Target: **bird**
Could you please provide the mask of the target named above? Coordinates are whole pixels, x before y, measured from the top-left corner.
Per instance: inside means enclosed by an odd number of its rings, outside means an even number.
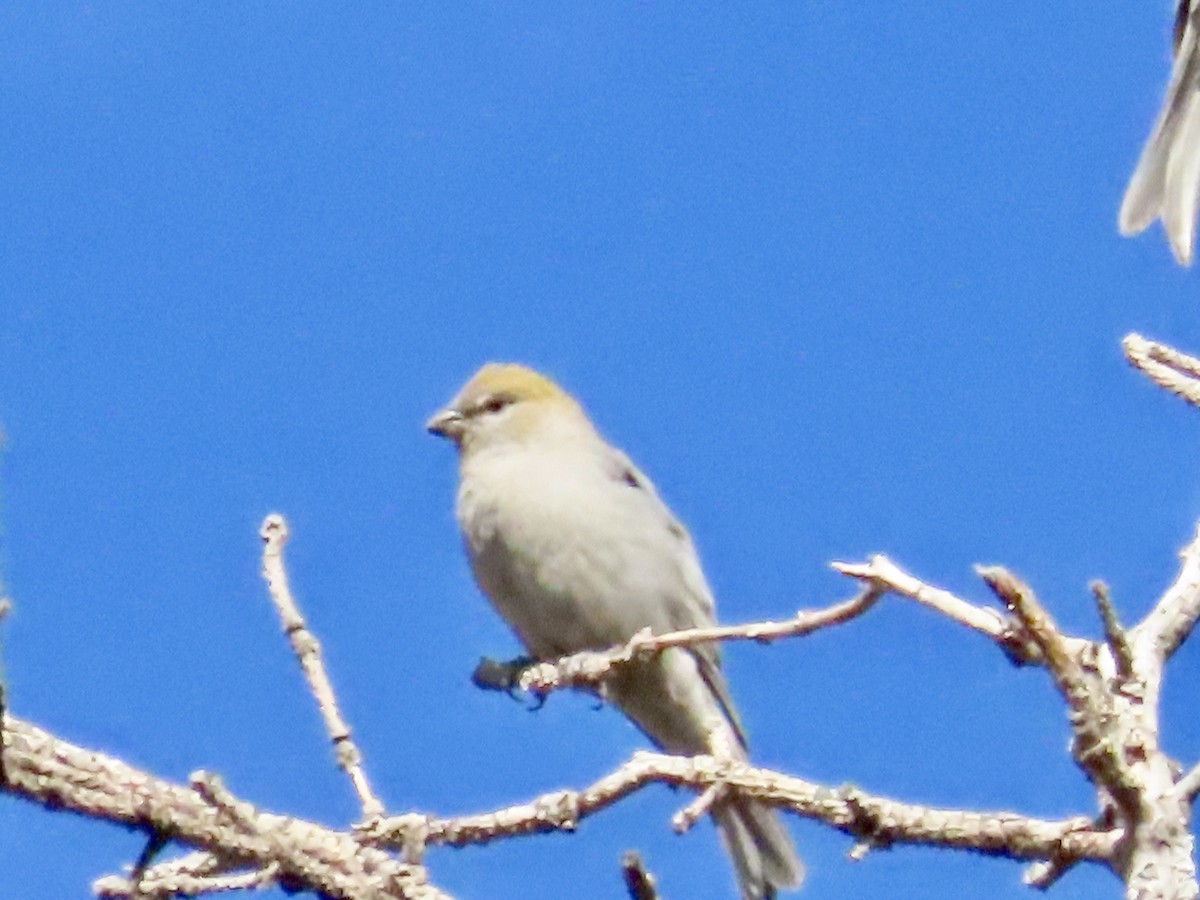
[[[715,624],[714,600],[690,536],[628,456],[605,440],[577,401],[547,376],[516,363],[487,363],[473,375],[446,406],[429,419],[426,430],[456,445],[459,465],[456,514],[470,566],[479,588],[535,660],[549,660],[579,652],[610,649],[648,628],[657,634]],[[619,667],[603,693],[663,752],[681,755],[711,754],[740,761],[748,759],[746,737],[723,676],[715,643],[668,648],[654,657]],[[769,805],[729,792],[719,797],[710,810],[724,846],[732,860],[742,900],[771,900],[779,891],[798,887],[805,872],[783,823]]]
[[[1179,265],[1188,266],[1192,262],[1198,197],[1200,193],[1200,16],[1200,0],[1178,0],[1173,33],[1173,65],[1162,108],[1128,185],[1120,209],[1118,222],[1120,232],[1127,237],[1138,234],[1160,217],[1172,251]]]

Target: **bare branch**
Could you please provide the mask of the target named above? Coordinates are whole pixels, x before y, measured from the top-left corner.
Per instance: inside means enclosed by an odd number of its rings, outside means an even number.
[[[1194,801],[1200,792],[1200,763],[1191,768],[1177,783],[1176,788],[1177,795],[1187,800],[1189,803]]]
[[[152,838],[129,877],[110,876],[94,884],[101,896],[129,898],[210,893],[272,886],[350,900],[442,900],[417,863],[428,844],[456,846],[555,831],[572,831],[584,819],[654,782],[688,788],[698,795],[672,819],[680,832],[729,797],[746,797],[831,826],[853,839],[852,859],[898,844],[921,845],[1034,861],[1024,877],[1031,886],[1047,888],[1078,862],[1097,862],[1113,868],[1129,885],[1156,884],[1167,867],[1186,889],[1195,885],[1185,807],[1200,791],[1200,765],[1177,782],[1157,744],[1157,683],[1165,658],[1184,640],[1200,614],[1200,527],[1184,553],[1181,574],[1141,625],[1126,634],[1103,583],[1092,584],[1107,644],[1065,636],[1026,583],[1001,566],[976,569],[1007,608],[1008,615],[924,583],[879,555],[862,564],[835,563],[836,570],[862,581],[862,590],[852,599],[782,621],[688,630],[657,636],[644,631],[610,652],[580,654],[527,669],[519,685],[539,693],[563,686],[596,690],[616,667],[673,646],[734,639],[764,641],[806,634],[852,620],[872,607],[886,591],[908,597],[993,640],[1016,662],[1034,662],[1047,668],[1067,703],[1074,738],[1071,752],[1097,788],[1102,813],[1099,819],[1040,820],[1015,813],[939,809],[891,800],[847,786],[836,790],[720,755],[691,758],[643,752],[583,790],[546,793],[527,803],[477,815],[443,818],[412,813],[383,820],[334,697],[317,645],[291,596],[281,554],[288,533],[283,519],[272,515],[263,522],[263,570],[276,608],[346,771],[362,802],[365,820],[348,834],[296,819],[267,814],[232,795],[213,774],[196,773],[190,788],[162,781],[110,758],[73,747],[18,719],[3,718],[5,790],[51,808],[70,810],[140,830]],[[634,854],[622,862],[627,889],[636,900],[658,897],[653,879]],[[167,839],[201,850],[173,861],[150,864]],[[385,851],[402,851],[401,862]]]
[[[1193,406],[1200,406],[1200,361],[1167,345],[1147,339],[1132,332],[1123,339],[1122,344],[1127,360],[1161,387],[1178,396]]]
[[[445,819],[429,817],[426,824],[429,843],[456,846],[484,843],[503,837],[574,829],[580,820],[611,805],[648,784],[658,782],[700,790],[723,785],[730,790],[832,826],[857,839],[880,845],[903,843],[958,849],[1023,859],[1060,858],[1108,862],[1121,835],[1120,830],[1100,831],[1084,818],[1048,822],[1008,812],[986,813],[939,809],[890,800],[849,788],[838,790],[742,763],[708,756],[692,758],[641,752],[613,773],[578,791],[561,791],[543,795],[528,803],[482,814]],[[365,835],[385,846],[396,847],[413,824],[407,815],[397,824],[388,818],[364,825]]]
[[[53,810],[66,810],[143,831],[169,833],[173,841],[214,853],[233,864],[259,870],[277,862],[290,883],[332,898],[348,900],[441,900],[447,896],[426,881],[424,868],[402,864],[387,853],[362,844],[356,837],[299,819],[263,813],[237,800],[234,807],[211,804],[194,789],[162,780],[133,768],[116,759],[71,745],[24,721],[10,717],[4,719],[4,756],[8,778],[3,790]],[[229,808],[237,808],[238,816],[229,815]],[[287,848],[282,860],[279,848]]]
[[[263,890],[280,885],[280,866],[271,863],[264,868],[225,874],[197,875],[180,868],[164,864],[147,870],[139,882],[117,876],[106,876],[93,882],[92,887],[97,896],[119,900],[142,900],[153,897],[158,898],[194,896],[250,890]]]
[[[215,854],[205,851],[186,854],[178,858],[157,863],[145,869],[139,880],[136,864],[129,876],[109,875],[93,881],[92,889],[99,896],[135,900],[139,897],[171,896],[172,891],[184,895],[195,895],[206,891],[190,889],[206,883],[211,877],[220,877],[224,866]]]
[[[976,605],[964,600],[949,592],[924,582],[902,569],[884,555],[874,555],[864,564],[835,562],[831,566],[838,572],[873,584],[880,588],[911,599],[996,642],[1014,664],[1034,664],[1042,662],[1040,648],[1022,632],[1019,623],[991,608]]]
[[[706,788],[690,803],[672,817],[672,828],[679,834],[686,833],[701,819],[709,812],[712,808],[728,791],[724,784],[716,784]]]
[[[199,770],[189,775],[189,781],[198,794],[224,817],[240,828],[253,832],[257,827],[254,820],[256,812],[251,804],[239,800],[229,792],[217,775]]]
[[[287,524],[281,515],[271,514],[263,522],[259,532],[264,542],[262,562],[262,570],[268,589],[294,653],[308,682],[310,690],[319,708],[339,766],[347,775],[359,799],[363,817],[370,818],[383,814],[383,806],[371,790],[363,767],[361,753],[352,739],[350,729],[340,713],[332,686],[322,660],[319,643],[308,627],[291,593],[283,560],[283,549],[288,536]]]
[[[1176,580],[1166,591],[1148,614],[1132,631],[1132,641],[1139,651],[1148,653],[1161,662],[1166,660],[1188,637],[1200,616],[1200,523],[1190,542],[1180,553],[1182,565]]]
[[[1028,585],[1008,570],[998,566],[981,566],[976,568],[980,575],[1020,620],[1026,631],[1041,650],[1044,662],[1068,707],[1068,716],[1073,734],[1072,755],[1093,784],[1107,792],[1126,812],[1135,815],[1139,797],[1139,783],[1131,768],[1130,757],[1124,753],[1124,735],[1116,730],[1117,709],[1112,692],[1095,666],[1085,667],[1083,660],[1097,657],[1096,644],[1066,638]],[[1127,701],[1120,705],[1128,709]]]
[[[1133,677],[1134,669],[1133,651],[1128,634],[1121,624],[1110,596],[1108,587],[1103,581],[1095,580],[1090,585],[1102,621],[1107,643],[1112,653],[1118,674],[1122,681],[1126,681]]]
[[[1032,888],[1044,891],[1049,889],[1080,861],[1076,859],[1066,861],[1056,860],[1041,860],[1033,863],[1028,866],[1022,878],[1023,883]]]
[[[1077,657],[1068,641],[1059,630],[1047,611],[1041,606],[1031,588],[1009,570],[999,566],[976,566],[977,573],[1017,618],[1025,631],[1041,652],[1041,658],[1072,708],[1085,707],[1090,703],[1090,692]]]
[[[516,687],[537,694],[568,688],[596,689],[621,665],[673,646],[687,646],[710,641],[750,640],[762,643],[784,638],[804,636],[821,629],[845,623],[866,612],[884,592],[878,586],[868,585],[853,598],[820,610],[798,612],[789,620],[689,629],[654,636],[648,628],[638,633],[625,644],[608,651],[578,653],[552,661],[535,663],[522,668]],[[497,669],[497,664],[486,660],[481,668]]]

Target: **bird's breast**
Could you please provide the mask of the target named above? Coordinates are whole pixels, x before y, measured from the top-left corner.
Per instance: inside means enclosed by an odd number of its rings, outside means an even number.
[[[624,641],[645,626],[666,630],[660,611],[665,608],[663,594],[672,592],[671,577],[656,540],[619,492],[634,489],[616,485],[583,468],[587,464],[545,457],[537,460],[480,460],[475,470],[465,466],[458,496],[457,513],[474,574],[483,592],[535,657],[552,657],[587,649],[602,649]]]

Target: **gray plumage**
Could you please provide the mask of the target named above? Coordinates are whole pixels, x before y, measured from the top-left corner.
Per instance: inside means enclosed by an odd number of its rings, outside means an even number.
[[[1199,0],[1179,0],[1176,15],[1173,67],[1162,109],[1140,157],[1123,199],[1119,215],[1119,228],[1123,235],[1137,235],[1157,218],[1161,219],[1174,256],[1181,265],[1190,265],[1193,252],[1198,194],[1200,190],[1200,53],[1198,47]]]
[[[577,403],[546,378],[523,367],[490,365],[481,370],[430,424],[430,430],[453,440],[460,451],[460,481],[456,511],[473,572],[483,592],[535,658],[550,659],[585,650],[602,650],[623,643],[647,626],[657,633],[715,624],[714,602],[690,538],[646,478],[622,452],[603,441]],[[662,750],[683,755],[710,754],[746,760],[746,739],[722,674],[716,644],[671,648],[653,658],[622,667],[606,687],[606,696]],[[764,900],[800,883],[804,870],[776,813],[759,802],[737,797],[717,801],[712,814],[723,842],[734,863],[741,893],[746,900]]]

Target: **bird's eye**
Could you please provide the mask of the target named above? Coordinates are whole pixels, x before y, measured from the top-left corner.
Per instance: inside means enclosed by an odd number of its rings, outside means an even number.
[[[482,412],[493,414],[498,412],[510,405],[514,401],[511,396],[503,394],[497,394],[489,397],[482,402],[479,407]]]

